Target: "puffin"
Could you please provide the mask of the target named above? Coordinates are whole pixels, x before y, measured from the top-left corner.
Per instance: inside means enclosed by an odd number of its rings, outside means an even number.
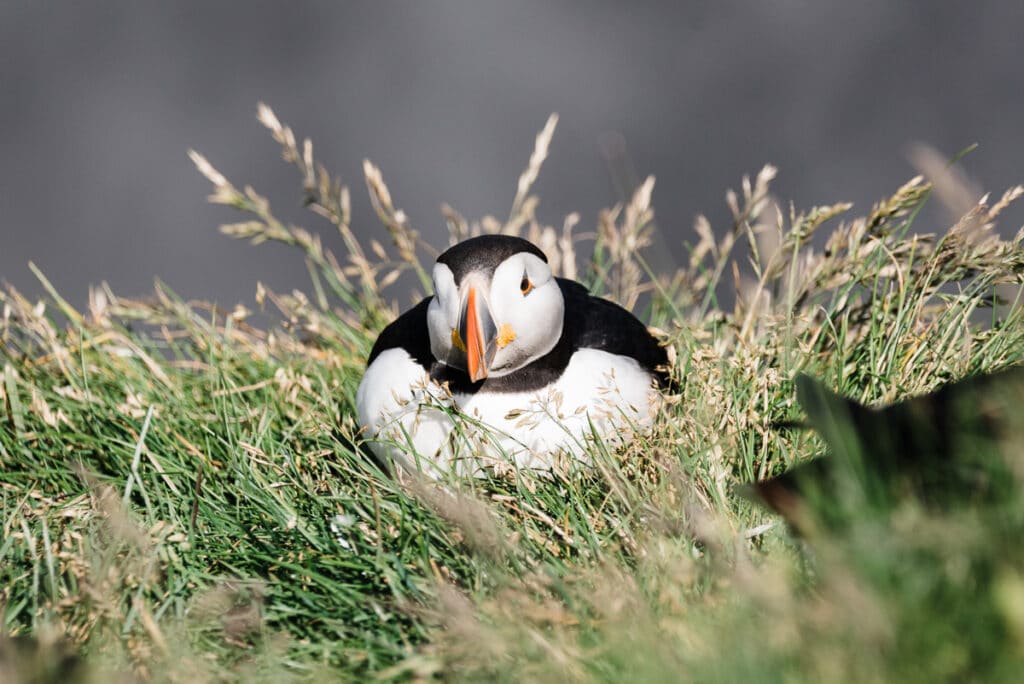
[[[581,283],[554,276],[544,253],[530,241],[515,236],[486,234],[459,242],[438,256],[432,274],[434,292],[384,328],[373,346],[356,396],[357,416],[366,445],[385,465],[439,479],[449,474],[478,477],[526,469],[548,471],[589,463],[588,449],[596,439],[615,448],[650,428],[670,382],[668,352],[632,313],[610,301],[591,295]]]

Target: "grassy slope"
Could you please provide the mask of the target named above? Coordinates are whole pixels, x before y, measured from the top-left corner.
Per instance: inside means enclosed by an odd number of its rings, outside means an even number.
[[[511,679],[739,679],[926,679],[970,673],[1010,677],[1024,646],[1024,558],[1013,542],[1024,530],[1024,503],[931,517],[908,505],[891,517],[865,514],[845,536],[819,542],[810,556],[768,515],[734,495],[735,486],[817,453],[818,440],[771,426],[799,416],[791,381],[802,370],[863,401],[888,401],[930,389],[941,381],[1021,361],[1024,331],[1018,304],[1021,240],[1001,241],[990,228],[1004,203],[980,204],[942,238],[922,238],[909,226],[930,188],[916,179],[861,218],[836,221],[844,204],[781,217],[768,200],[769,168],[729,199],[736,223],[717,240],[700,221],[690,263],[675,274],[651,274],[633,249],[653,231],[649,182],[624,206],[602,215],[593,257],[577,277],[628,305],[649,302],[647,315],[675,347],[682,392],[649,438],[616,455],[594,445],[596,468],[565,474],[431,485],[396,481],[352,451],[354,392],[374,334],[393,313],[381,290],[404,269],[424,277],[422,248],[374,167],[366,165],[370,195],[394,246],[362,248],[348,228],[348,192],[321,170],[266,108],[260,118],[301,173],[307,202],[337,230],[345,254],[339,262],[313,233],[280,224],[254,190],[238,191],[199,156],[196,162],[214,185],[213,200],[237,207],[252,218],[224,229],[235,237],[285,242],[303,250],[314,278],[311,298],[258,291],[259,304],[277,307],[286,325],[270,332],[248,326],[246,310],[224,311],[181,301],[161,285],[150,301],[128,301],[96,289],[87,312],[74,312],[55,292],[44,305],[26,301],[12,288],[0,296],[0,493],[0,608],[7,633],[67,634],[97,670],[112,668],[159,680],[191,680],[430,676]],[[554,121],[541,134],[505,227],[543,242],[569,276],[579,242],[536,224],[529,189],[544,158]],[[716,295],[733,284],[735,262],[744,274],[732,310],[720,309]],[[451,212],[453,237],[504,225],[490,218],[471,226]],[[811,249],[812,234],[827,231],[827,248]],[[996,292],[1010,301],[986,310]]]

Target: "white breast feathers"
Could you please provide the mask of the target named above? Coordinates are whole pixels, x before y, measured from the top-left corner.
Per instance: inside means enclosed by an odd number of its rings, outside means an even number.
[[[589,463],[588,447],[596,437],[615,448],[651,426],[662,395],[655,389],[652,376],[633,359],[593,349],[577,350],[561,377],[553,385],[534,391],[512,393],[486,392],[486,385],[475,394],[453,394],[428,378],[424,370],[401,348],[383,351],[368,368],[357,393],[358,419],[365,427],[364,437],[376,455],[407,470],[420,471],[436,479],[450,472],[477,477],[490,470],[499,473],[512,468],[560,469],[575,461]]]

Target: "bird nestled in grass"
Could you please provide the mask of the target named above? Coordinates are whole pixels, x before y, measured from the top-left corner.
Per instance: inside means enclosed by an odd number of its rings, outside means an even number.
[[[434,292],[385,328],[373,347],[357,395],[358,418],[372,452],[386,462],[437,477],[449,472],[472,476],[514,467],[548,469],[586,458],[588,445],[596,438],[614,447],[649,427],[669,381],[667,352],[636,317],[618,305],[592,295],[579,283],[554,276],[542,251],[528,240],[504,235],[484,235],[458,243],[439,256],[432,275]]]
[[[828,455],[793,468],[779,476],[752,484],[751,493],[787,520],[800,534],[841,527],[852,517],[887,512],[910,498],[931,509],[947,509],[960,505],[991,505],[1019,495],[1024,471],[1024,367],[1017,366],[995,373],[974,376],[945,386],[936,391],[881,408],[871,408],[834,393],[806,375],[796,377],[798,400],[807,414],[809,423],[821,436],[828,448]]]

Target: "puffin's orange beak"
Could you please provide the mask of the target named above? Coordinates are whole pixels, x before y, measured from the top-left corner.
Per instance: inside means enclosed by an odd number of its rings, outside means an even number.
[[[493,359],[496,349],[497,330],[492,317],[484,300],[478,297],[476,287],[470,286],[467,291],[460,314],[458,331],[466,347],[467,370],[472,382],[476,382],[487,377],[489,364]]]

